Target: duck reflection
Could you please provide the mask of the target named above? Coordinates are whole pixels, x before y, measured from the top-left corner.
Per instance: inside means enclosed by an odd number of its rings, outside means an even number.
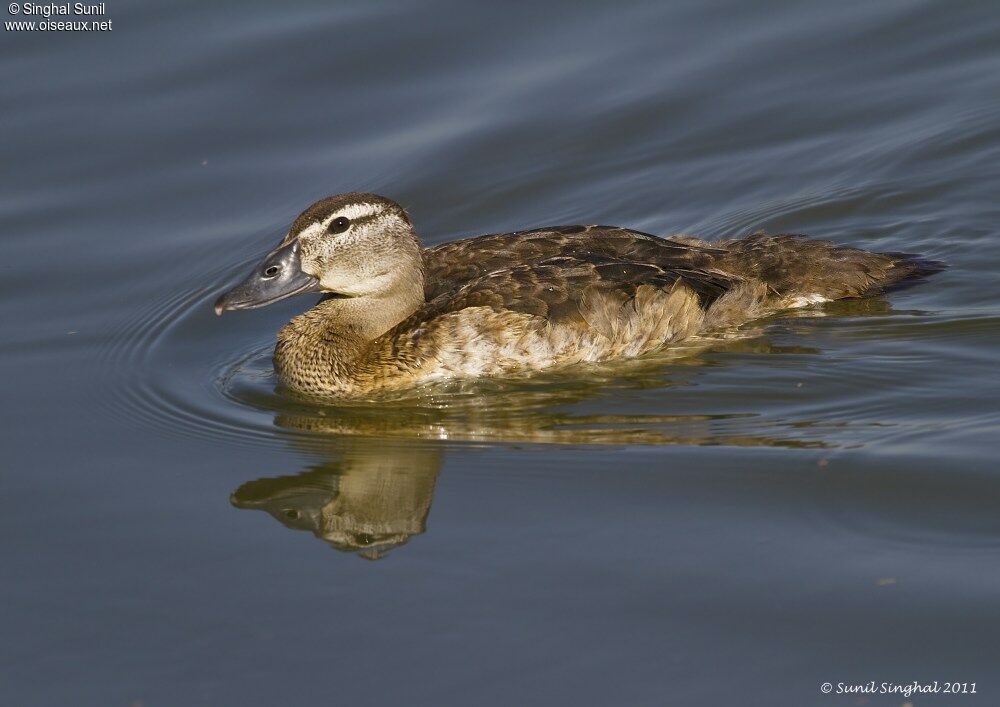
[[[259,479],[242,484],[231,496],[231,501],[236,508],[264,510],[288,528],[309,531],[338,550],[356,553],[365,559],[378,559],[424,531],[441,462],[440,450],[427,446],[402,448],[387,446],[375,452],[370,444],[357,444],[360,440],[352,440],[339,460],[320,465],[298,475]]]
[[[440,466],[449,447],[457,442],[520,445],[711,445],[823,448],[828,444],[792,424],[761,424],[753,413],[653,415],[607,413],[608,404],[599,404],[611,388],[636,391],[690,385],[689,377],[701,366],[716,365],[701,356],[675,362],[667,379],[662,361],[630,362],[606,369],[592,367],[586,380],[567,374],[517,381],[481,381],[473,389],[452,389],[445,393],[389,403],[328,405],[274,397],[270,407],[284,410],[273,419],[276,426],[289,432],[290,444],[320,461],[299,474],[247,481],[230,497],[235,508],[264,510],[289,529],[306,530],[338,550],[375,560],[425,532]],[[810,355],[820,351],[805,347],[778,347],[762,338],[733,340],[715,348],[729,352]]]

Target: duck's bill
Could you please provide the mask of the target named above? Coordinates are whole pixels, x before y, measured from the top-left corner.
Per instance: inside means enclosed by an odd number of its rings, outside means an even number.
[[[303,272],[301,268],[298,243],[294,242],[270,252],[254,269],[245,280],[218,298],[214,307],[216,314],[221,315],[226,311],[259,308],[298,294],[321,291],[319,280],[315,277]]]

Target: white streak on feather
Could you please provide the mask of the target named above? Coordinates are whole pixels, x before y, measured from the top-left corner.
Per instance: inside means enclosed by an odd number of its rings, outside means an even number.
[[[810,293],[812,294],[799,295],[789,298],[786,302],[786,308],[798,308],[829,301],[829,298],[817,293]]]

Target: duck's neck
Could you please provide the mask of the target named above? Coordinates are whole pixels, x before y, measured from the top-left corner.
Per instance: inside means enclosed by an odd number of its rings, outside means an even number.
[[[397,278],[391,287],[364,296],[325,299],[306,312],[292,319],[279,333],[274,358],[276,371],[283,382],[299,392],[317,394],[342,393],[372,384],[373,372],[364,370],[364,358],[374,341],[408,317],[424,303],[424,281],[422,269],[414,268],[413,272]]]

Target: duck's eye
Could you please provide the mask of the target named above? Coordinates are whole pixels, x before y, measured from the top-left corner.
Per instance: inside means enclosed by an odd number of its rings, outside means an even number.
[[[328,227],[328,233],[333,234],[337,234],[345,232],[350,227],[351,223],[350,219],[342,216],[333,220]]]
[[[273,277],[278,274],[279,270],[279,266],[273,265],[266,268],[263,272],[265,277]]]

